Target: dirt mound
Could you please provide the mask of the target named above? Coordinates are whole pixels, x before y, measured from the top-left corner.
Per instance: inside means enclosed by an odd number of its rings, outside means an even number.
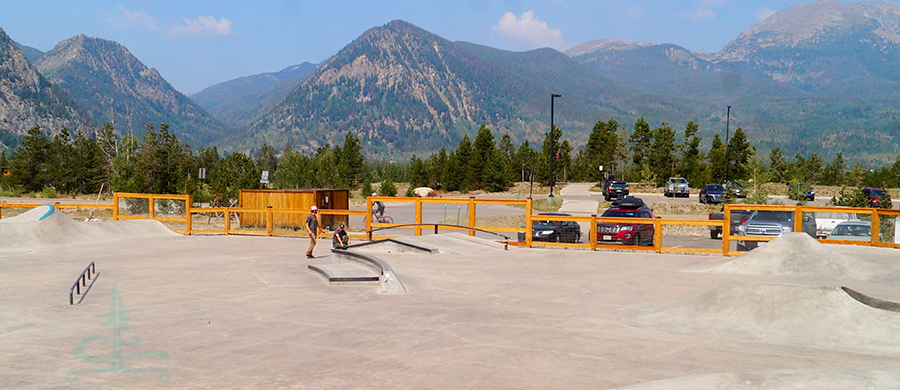
[[[878,389],[895,388],[900,381],[900,373],[885,371],[828,370],[777,370],[749,373],[725,373],[694,376],[655,381],[638,385],[619,388],[619,390],[653,390],[658,389],[675,390],[714,389],[745,390],[759,390],[834,389],[848,390],[859,389]]]
[[[794,276],[808,278],[820,278],[866,280],[880,273],[872,264],[866,263],[831,250],[828,246],[817,241],[805,233],[793,233],[788,233],[728,262],[700,271],[713,273],[764,276]]]
[[[175,234],[159,222],[151,220],[139,220],[96,222],[76,222],[51,205],[41,205],[15,217],[0,219],[0,251],[32,251],[44,248],[94,243],[128,238],[162,236],[170,236]]]
[[[731,340],[788,345],[801,345],[894,355],[900,355],[900,341],[895,336],[900,330],[900,313],[871,307],[853,298],[842,287],[817,287],[763,284],[759,285],[730,285],[721,287],[692,299],[658,307],[637,309],[633,314],[642,325],[680,333],[709,336]]]

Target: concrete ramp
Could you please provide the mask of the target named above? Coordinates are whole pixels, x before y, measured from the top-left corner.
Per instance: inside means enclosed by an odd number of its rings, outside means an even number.
[[[900,313],[862,302],[864,295],[853,291],[859,297],[853,298],[843,287],[810,287],[806,286],[761,284],[757,285],[730,285],[721,287],[689,300],[650,308],[635,309],[632,313],[640,325],[678,333],[750,342],[830,348],[874,354],[900,355],[900,340],[896,336],[900,331]]]
[[[505,252],[503,243],[499,243],[494,240],[475,237],[460,233],[442,233],[429,235],[397,237],[393,239],[409,244],[430,249],[435,253],[446,253],[462,255],[473,255],[500,252]]]
[[[65,215],[50,204],[39,206],[15,217],[0,219],[0,251],[31,251],[64,246],[78,245],[140,237],[173,236],[177,235],[159,222],[152,220],[136,220],[93,222],[78,222]]]
[[[882,267],[855,259],[832,250],[829,246],[821,243],[804,233],[788,233],[726,263],[696,271],[702,272],[759,276],[787,276],[807,278],[825,278],[835,280],[868,280],[882,275],[885,271]]]
[[[749,390],[786,390],[809,389],[839,389],[843,390],[868,389],[885,389],[896,388],[900,382],[900,373],[887,371],[830,370],[818,369],[804,369],[802,370],[775,370],[759,372],[741,373],[721,373],[677,378],[650,382],[638,385],[616,388],[620,390],[684,390],[707,389]]]

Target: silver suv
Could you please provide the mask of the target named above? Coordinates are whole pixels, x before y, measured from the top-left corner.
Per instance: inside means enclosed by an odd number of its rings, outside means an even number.
[[[736,235],[741,236],[746,236],[769,237],[776,238],[781,236],[785,233],[793,231],[793,224],[794,212],[790,211],[779,211],[757,210],[752,213],[745,223],[740,225],[737,230]],[[803,213],[802,231],[814,238],[816,237],[816,227],[814,219],[810,213]],[[765,243],[765,241],[746,241],[740,240],[736,242],[738,251],[747,251]]]
[[[675,197],[680,196],[689,197],[689,183],[685,178],[681,177],[670,177],[667,182],[664,189],[664,195],[667,197]]]

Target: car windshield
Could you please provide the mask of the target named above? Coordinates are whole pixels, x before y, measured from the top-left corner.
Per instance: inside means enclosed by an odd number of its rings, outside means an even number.
[[[769,221],[784,222],[788,222],[792,221],[792,213],[783,211],[754,211],[749,220],[752,221]]]
[[[724,187],[721,185],[711,185],[707,186],[707,192],[724,192]]]
[[[610,186],[613,188],[627,188],[627,184],[625,183],[614,183]]]
[[[835,227],[832,233],[833,236],[870,236],[870,226],[860,225],[846,225],[842,224]]]
[[[879,197],[879,199],[882,195],[882,191],[879,189],[874,189],[870,190],[870,197]]]
[[[561,226],[563,222],[559,221],[548,221],[544,220],[546,221],[535,221],[536,224],[540,226]]]
[[[638,210],[620,210],[608,209],[603,213],[601,217],[632,217],[630,218],[638,217],[639,213]]]
[[[682,178],[679,178],[674,180],[674,182],[678,184],[682,184],[687,183],[686,179]]]

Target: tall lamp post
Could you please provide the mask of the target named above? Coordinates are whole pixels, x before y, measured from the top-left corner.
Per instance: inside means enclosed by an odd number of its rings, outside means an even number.
[[[555,183],[554,166],[554,161],[556,157],[556,150],[554,136],[554,99],[562,96],[558,94],[551,94],[551,117],[550,140],[550,198],[554,197],[553,192]]]
[[[725,175],[724,184],[728,182],[728,172],[729,162],[728,158],[729,144],[729,131],[730,115],[730,111],[731,105],[727,106],[726,127],[726,140],[725,147],[726,145],[725,158]]]

